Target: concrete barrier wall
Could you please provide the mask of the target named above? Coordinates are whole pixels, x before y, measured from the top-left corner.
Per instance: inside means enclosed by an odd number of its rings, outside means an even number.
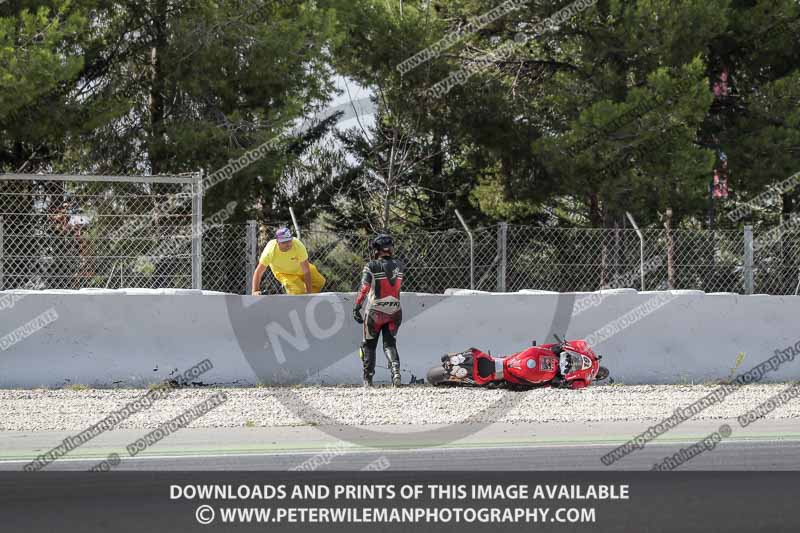
[[[61,291],[0,293],[0,387],[58,387],[75,384],[103,387],[144,386],[178,374],[208,357],[215,367],[196,380],[206,384],[251,385],[258,383],[356,383],[361,380],[358,347],[362,332],[351,316],[353,294],[332,293],[313,296],[241,296],[179,291]],[[591,338],[615,380],[626,384],[702,382],[727,378],[743,351],[739,373],[793,345],[800,351],[800,297],[755,295],[714,294],[686,291],[640,293],[625,290],[600,293],[559,294],[533,291],[503,294],[456,291],[449,295],[404,294],[403,299],[404,320],[399,337],[404,382],[424,377],[428,368],[438,362],[441,354],[474,346],[500,356],[524,349],[534,338],[540,343],[551,341],[553,333],[570,338]],[[769,381],[800,380],[800,353],[795,361],[789,361],[764,378]],[[377,382],[388,381],[388,372],[379,347]]]

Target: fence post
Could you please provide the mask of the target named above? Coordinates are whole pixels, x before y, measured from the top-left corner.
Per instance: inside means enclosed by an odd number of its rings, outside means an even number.
[[[666,231],[667,255],[667,288],[671,290],[675,288],[674,255],[675,245],[671,228],[673,213],[672,208],[667,208],[665,214],[665,219],[664,226]]]
[[[301,235],[300,230],[294,211],[292,207],[289,207],[289,210],[292,221],[296,235],[296,239],[301,240]]]
[[[497,277],[497,292],[506,292],[507,290],[506,280],[507,258],[507,222],[501,222],[498,226],[498,248],[497,252],[499,259],[499,263]]]
[[[202,182],[203,174],[201,170],[194,178],[191,188],[192,192],[192,289],[202,289],[202,233],[203,211],[203,199]]]
[[[473,290],[475,289],[474,276],[474,238],[472,233],[458,210],[456,208],[455,213],[461,224],[465,230],[467,232],[470,244],[470,289]]]
[[[627,217],[631,223],[640,241],[640,263],[641,291],[645,291],[645,279],[644,256],[644,240],[643,235],[630,212],[626,212]]]
[[[244,294],[249,294],[252,276],[257,266],[258,248],[258,229],[257,222],[253,220],[248,220],[246,228],[247,254],[247,265],[245,275],[245,290]]]
[[[753,273],[754,260],[753,227],[747,224],[744,228],[744,262],[743,266],[744,274],[744,290],[745,294],[753,294],[754,290],[754,271]]]

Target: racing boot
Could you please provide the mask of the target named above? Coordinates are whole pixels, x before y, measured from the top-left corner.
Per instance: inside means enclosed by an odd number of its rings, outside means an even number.
[[[365,343],[362,343],[360,350],[360,354],[363,366],[363,387],[373,387],[373,381],[376,353],[375,347],[371,347]]]
[[[389,363],[392,379],[392,385],[395,387],[399,387],[401,383],[400,362],[398,353],[396,347],[385,347],[384,350]]]

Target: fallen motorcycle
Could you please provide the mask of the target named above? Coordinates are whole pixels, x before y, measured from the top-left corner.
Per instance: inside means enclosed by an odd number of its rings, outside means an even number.
[[[567,388],[576,389],[588,387],[591,383],[609,378],[609,370],[598,363],[603,357],[596,354],[584,340],[573,340],[537,346],[535,340],[532,346],[520,352],[504,357],[494,357],[476,348],[471,348],[462,352],[445,354],[441,359],[441,364],[430,369],[427,375],[427,381],[434,386],[483,386],[491,388],[501,387],[519,390],[541,387]]]

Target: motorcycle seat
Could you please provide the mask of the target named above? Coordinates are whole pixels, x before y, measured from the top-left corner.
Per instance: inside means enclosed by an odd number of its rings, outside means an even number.
[[[487,378],[492,375],[495,370],[495,366],[494,362],[486,358],[478,358],[477,368],[478,376],[481,378]]]

